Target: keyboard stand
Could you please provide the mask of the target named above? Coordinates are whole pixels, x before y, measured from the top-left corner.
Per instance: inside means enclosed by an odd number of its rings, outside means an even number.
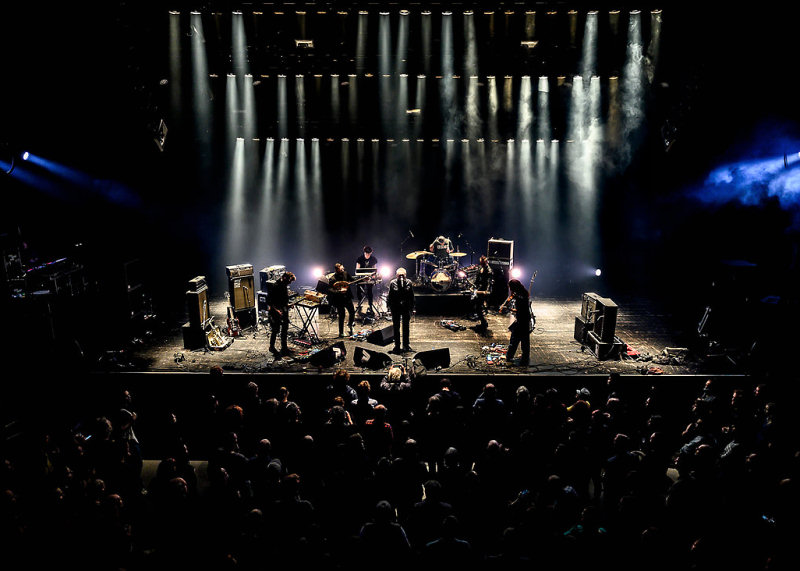
[[[316,319],[319,307],[319,303],[303,299],[292,305],[296,310],[302,324],[299,333],[299,338],[305,338],[313,344],[317,344],[321,342],[318,333],[316,325]]]

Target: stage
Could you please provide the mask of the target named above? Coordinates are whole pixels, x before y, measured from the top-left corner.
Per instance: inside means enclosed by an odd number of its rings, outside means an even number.
[[[624,375],[639,374],[683,375],[688,374],[726,374],[732,372],[733,361],[695,356],[685,345],[685,333],[675,328],[670,316],[650,300],[624,299],[615,300],[619,307],[615,337],[623,343],[620,354],[601,359],[575,339],[575,317],[581,313],[581,299],[534,298],[533,303],[536,325],[531,337],[531,364],[528,368],[506,363],[504,354],[509,338],[508,326],[513,317],[491,310],[487,315],[489,330],[482,334],[471,329],[476,323],[466,313],[442,315],[417,312],[411,319],[410,342],[413,352],[397,355],[390,353],[392,342],[382,345],[366,341],[371,332],[391,326],[391,317],[386,313],[381,313],[373,323],[358,316],[352,337],[338,338],[338,324],[335,315],[316,311],[309,330],[301,331],[303,324],[298,311],[292,310],[289,340],[295,356],[276,359],[268,350],[270,329],[260,318],[258,326],[245,329],[223,350],[189,349],[184,346],[181,329],[183,323],[175,323],[130,348],[122,364],[117,358],[106,362],[106,367],[135,371],[168,372],[205,372],[217,364],[226,371],[250,373],[320,373],[342,367],[352,372],[367,372],[369,368],[354,361],[357,347],[380,353],[394,361],[409,364],[419,352],[446,349],[449,353],[449,363],[439,363],[430,368],[440,374],[475,375],[570,375],[619,373]],[[212,299],[209,304],[213,322],[225,335],[227,308],[226,299]],[[332,348],[335,344],[344,345],[345,359],[334,363],[317,364],[314,355]],[[380,367],[369,372],[385,371],[387,367]],[[385,308],[381,300],[379,310]]]

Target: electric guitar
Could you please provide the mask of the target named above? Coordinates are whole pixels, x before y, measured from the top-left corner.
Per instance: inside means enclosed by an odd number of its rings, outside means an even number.
[[[228,336],[233,337],[239,337],[241,334],[241,329],[239,319],[234,316],[233,308],[228,306],[227,311],[228,314],[227,319],[227,330]]]
[[[345,280],[338,281],[333,283],[330,287],[331,292],[340,294],[345,293],[350,286],[354,285],[369,279],[373,277],[372,275],[365,275],[365,276],[349,282]]]

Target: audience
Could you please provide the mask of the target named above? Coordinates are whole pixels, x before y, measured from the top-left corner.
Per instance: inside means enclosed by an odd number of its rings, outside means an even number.
[[[273,565],[321,564],[338,568],[439,568],[449,565],[483,568],[612,566],[623,569],[794,568],[794,540],[800,527],[800,448],[790,406],[774,383],[709,380],[695,391],[653,383],[636,385],[615,374],[604,384],[545,386],[526,376],[524,385],[512,380],[461,382],[457,393],[450,378],[421,380],[396,372],[386,375],[375,393],[366,379],[350,387],[350,375],[342,369],[317,391],[291,389],[285,379],[272,385],[275,398],[264,398],[257,382],[248,379],[243,391],[224,387],[221,370],[214,370],[213,394],[198,393],[194,411],[149,404],[126,390],[103,403],[102,410],[78,411],[69,423],[44,423],[27,428],[24,442],[9,436],[2,449],[0,525],[10,544],[5,569],[23,555],[26,567],[78,561],[90,569],[140,569],[195,566],[258,569]]]

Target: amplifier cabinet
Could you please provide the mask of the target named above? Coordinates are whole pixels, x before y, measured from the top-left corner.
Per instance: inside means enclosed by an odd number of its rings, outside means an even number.
[[[272,265],[259,270],[259,275],[260,291],[268,291],[268,283],[276,281],[285,273],[286,267],[282,265]]]
[[[188,313],[190,326],[194,328],[203,329],[211,318],[208,300],[208,288],[204,286],[196,291],[191,290],[186,292],[187,309]]]
[[[188,291],[198,291],[203,288],[207,286],[207,282],[206,281],[205,276],[198,276],[188,281],[188,285],[187,287]]]
[[[256,304],[256,291],[254,287],[254,275],[231,278],[229,282],[230,303],[234,310],[250,308],[254,308]]]
[[[587,335],[587,345],[592,353],[600,360],[614,359],[618,358],[623,347],[624,343],[615,337],[609,342],[602,341],[598,334],[593,331],[589,331]]]
[[[587,336],[590,328],[590,324],[581,316],[575,316],[574,339],[583,345],[586,345],[587,341]]]
[[[610,343],[614,341],[618,310],[618,305],[608,298],[602,297],[595,293],[590,292],[583,294],[581,310],[581,317],[603,342]]]
[[[234,311],[234,315],[237,320],[238,318],[239,325],[243,330],[250,327],[257,326],[257,312],[255,307],[252,308],[240,309]]]
[[[513,240],[508,240],[491,238],[487,244],[487,258],[490,260],[508,262],[507,266],[513,264],[513,252],[514,244]]]
[[[226,266],[226,272],[229,278],[230,279],[249,276],[253,276],[253,268],[252,264],[239,264],[239,265]]]

